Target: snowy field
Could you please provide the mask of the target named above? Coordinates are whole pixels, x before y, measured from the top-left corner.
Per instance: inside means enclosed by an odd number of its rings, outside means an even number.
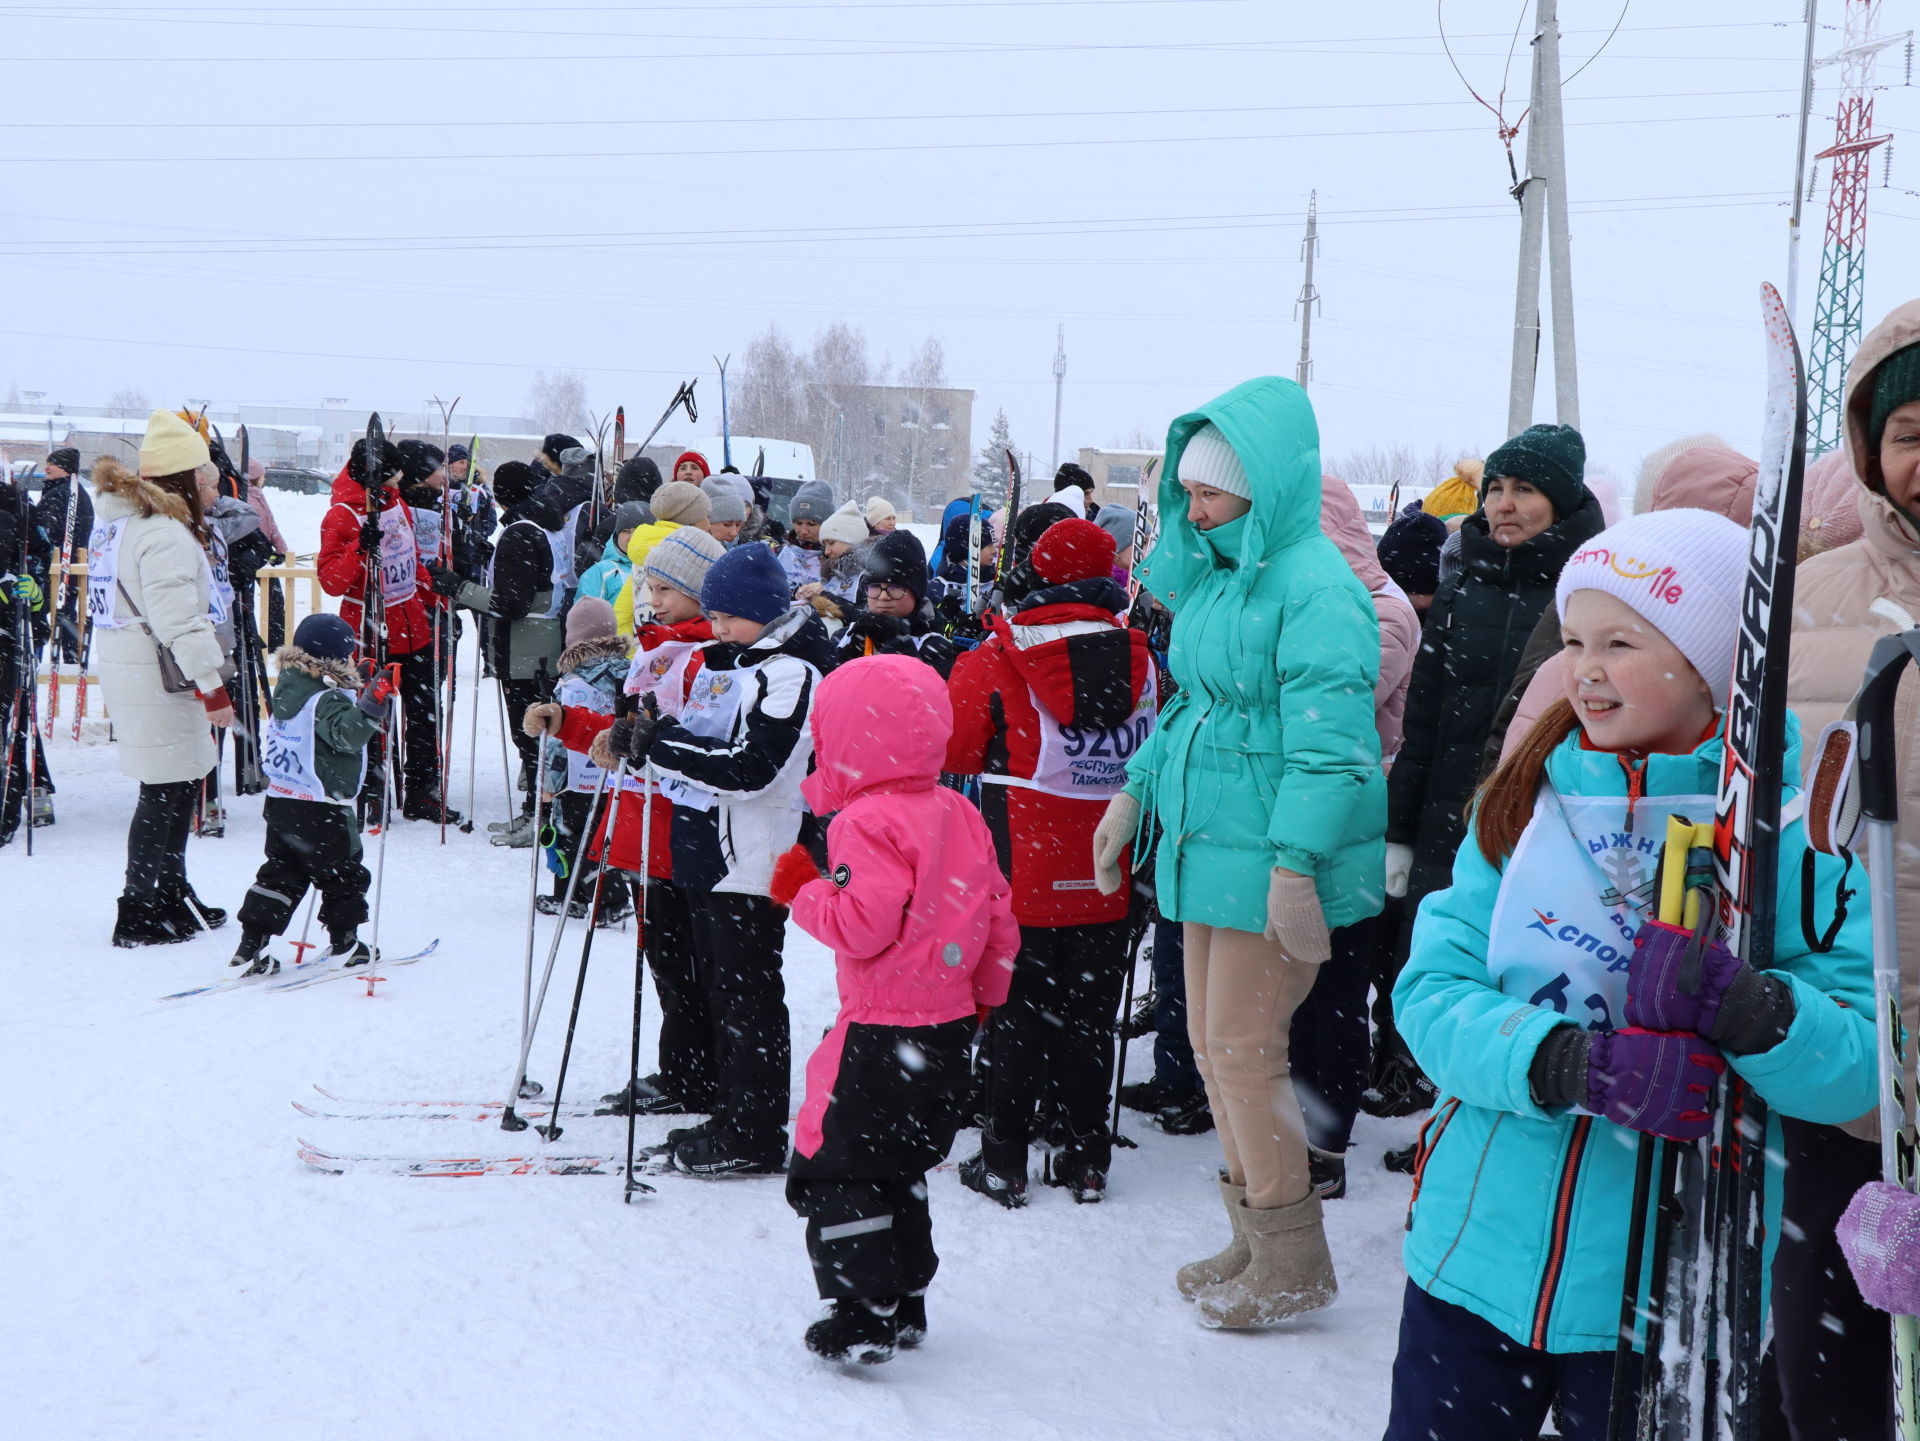
[[[36,1441],[76,1438],[385,1438],[662,1437],[1375,1438],[1382,1431],[1402,1280],[1398,1248],[1410,1181],[1380,1169],[1380,1152],[1410,1139],[1416,1123],[1361,1121],[1348,1198],[1327,1208],[1342,1294],[1330,1311],[1261,1334],[1208,1334],[1172,1288],[1172,1271],[1222,1244],[1215,1137],[1170,1138],[1130,1120],[1141,1149],[1118,1153],[1108,1201],[1084,1208],[1041,1186],[1027,1211],[1010,1214],[963,1190],[949,1168],[930,1181],[942,1270],[930,1296],[930,1339],[885,1367],[844,1370],[811,1359],[799,1335],[817,1313],[801,1233],[776,1180],[657,1179],[658,1193],[623,1206],[615,1175],[420,1180],[316,1173],[294,1155],[298,1137],[335,1152],[515,1155],[544,1144],[484,1121],[318,1121],[292,1109],[318,1084],[351,1098],[496,1099],[506,1091],[518,1036],[529,856],[419,822],[395,827],[387,851],[382,945],[398,953],[439,938],[439,953],[368,988],[346,980],[283,994],[244,992],[160,1004],[158,996],[224,976],[235,927],[174,947],[118,952],[108,944],[134,790],[106,743],[70,744],[64,728],[52,751],[59,824],[0,852],[0,908],[11,1000],[0,1023],[15,1101],[0,1161],[0,1229],[11,1251],[0,1344],[10,1375],[7,1434]],[[625,1079],[634,931],[599,933],[567,1093],[590,1100]],[[262,856],[260,799],[232,800],[226,838],[191,842],[188,869],[201,896],[235,908]],[[835,1012],[830,956],[795,930],[785,951],[798,1106],[803,1059]],[[552,1087],[581,930],[569,928],[531,1073]],[[504,818],[507,807],[490,691],[481,717],[478,821]],[[624,1145],[623,1120],[576,1119],[552,1150],[613,1155]],[[319,496],[311,522],[274,496],[292,532],[317,530]],[[663,1139],[668,1119],[642,1120],[640,1142]],[[1148,1073],[1150,1042],[1131,1052],[1129,1074]],[[651,992],[643,1053],[651,1069],[655,1031]],[[465,803],[464,757],[452,793]]]

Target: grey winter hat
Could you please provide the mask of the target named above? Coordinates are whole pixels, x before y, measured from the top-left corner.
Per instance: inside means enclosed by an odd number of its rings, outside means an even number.
[[[734,477],[723,474],[709,477],[700,485],[711,503],[710,521],[719,523],[744,522],[746,518],[746,506],[741,500],[739,488],[733,483]]]
[[[1114,537],[1117,550],[1126,550],[1135,543],[1137,518],[1135,508],[1110,503],[1101,506],[1094,518],[1094,523]]]
[[[824,522],[835,508],[832,489],[825,481],[814,480],[802,484],[795,492],[789,504],[789,522],[805,521]]]
[[[615,511],[613,536],[617,537],[622,533],[635,529],[652,521],[654,517],[649,506],[645,502],[632,501],[621,504]]]
[[[642,575],[650,579],[657,579],[699,600],[708,568],[727,551],[721,543],[705,531],[689,526],[681,526],[652,547],[642,568]]]

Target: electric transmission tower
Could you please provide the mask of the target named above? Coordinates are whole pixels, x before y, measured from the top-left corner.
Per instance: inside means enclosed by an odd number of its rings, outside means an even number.
[[[1304,389],[1308,386],[1311,374],[1311,323],[1314,310],[1320,304],[1320,295],[1313,281],[1314,262],[1319,246],[1317,227],[1317,191],[1310,193],[1306,232],[1301,249],[1305,267],[1304,283],[1295,307],[1301,322],[1300,353],[1296,368],[1296,381]]]
[[[1816,66],[1840,65],[1842,81],[1837,111],[1835,143],[1814,158],[1831,162],[1830,193],[1810,354],[1810,452],[1823,454],[1842,443],[1842,399],[1847,367],[1863,328],[1867,202],[1871,151],[1891,140],[1889,135],[1873,133],[1873,80],[1878,52],[1904,41],[1909,33],[1883,37],[1876,32],[1881,0],[1847,0],[1843,47]]]

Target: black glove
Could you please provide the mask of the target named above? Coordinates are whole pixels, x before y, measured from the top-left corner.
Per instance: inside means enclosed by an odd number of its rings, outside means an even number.
[[[432,589],[437,594],[448,597],[453,597],[463,583],[463,578],[451,568],[436,562],[427,562],[425,567],[430,577]]]
[[[630,765],[644,764],[653,734],[658,723],[658,717],[643,710],[637,715],[616,720],[609,730],[608,749],[615,757],[626,757]]]
[[[377,553],[382,547],[382,530],[380,522],[377,517],[370,516],[363,520],[359,535],[359,543],[362,553]]]
[[[877,646],[886,642],[904,638],[910,634],[910,623],[906,618],[877,614],[864,610],[856,613],[848,625],[848,631],[852,636],[873,640]]]

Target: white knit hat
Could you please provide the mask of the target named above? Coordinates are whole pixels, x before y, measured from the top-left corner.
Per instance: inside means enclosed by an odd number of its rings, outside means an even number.
[[[840,541],[851,546],[866,541],[870,532],[861,507],[857,502],[850,501],[840,507],[821,524],[819,535],[820,541]]]
[[[885,496],[876,494],[867,500],[864,511],[864,516],[869,526],[878,529],[885,520],[897,518],[897,510]]]
[[[1221,432],[1210,422],[1204,424],[1189,437],[1178,463],[1178,478],[1181,484],[1200,484],[1250,501],[1252,497],[1250,485],[1239,458]]]
[[[1679,649],[1712,691],[1717,709],[1726,708],[1739,631],[1740,602],[1747,568],[1748,531],[1721,515],[1706,510],[1682,508],[1639,513],[1609,528],[1586,543],[1565,563],[1556,586],[1556,611],[1564,621],[1569,595],[1580,589],[1600,590],[1627,603]]]

